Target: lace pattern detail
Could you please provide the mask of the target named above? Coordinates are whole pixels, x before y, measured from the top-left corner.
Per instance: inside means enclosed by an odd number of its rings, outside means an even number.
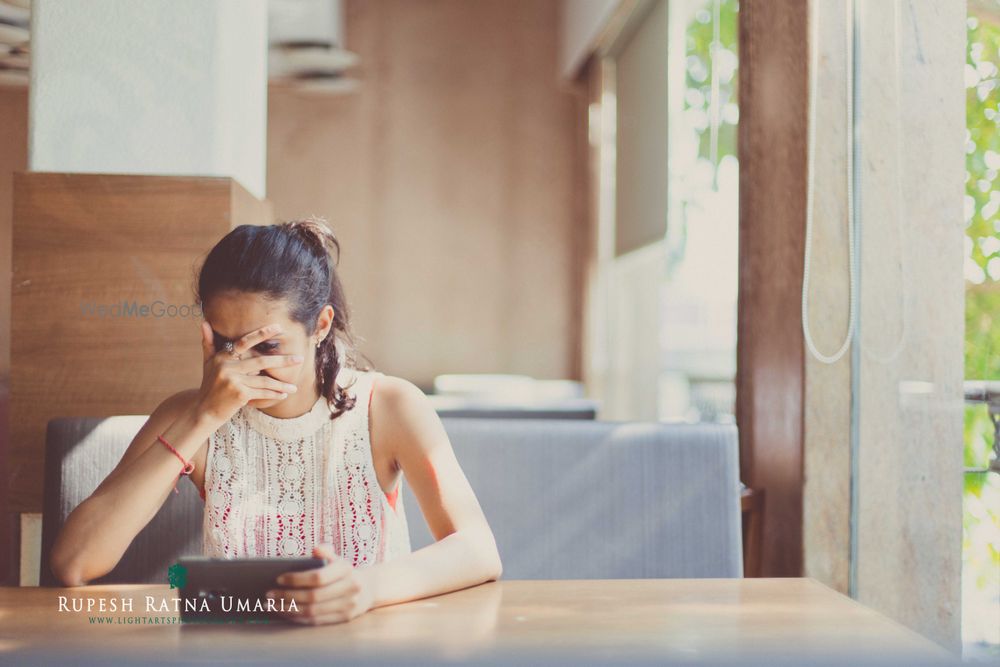
[[[343,386],[355,381],[347,390],[358,398],[355,407],[334,420],[330,420],[330,407],[322,396],[307,414],[289,419],[274,418],[246,405],[210,437],[205,477],[205,508],[203,528],[203,554],[215,558],[309,556],[315,544],[330,542],[340,556],[351,561],[355,567],[366,567],[411,551],[405,514],[400,493],[393,508],[379,484],[372,459],[368,425],[368,410],[372,384],[380,374],[344,369],[338,379]]]

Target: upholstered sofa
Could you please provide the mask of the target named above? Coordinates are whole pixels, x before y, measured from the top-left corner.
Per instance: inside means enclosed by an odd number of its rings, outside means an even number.
[[[517,419],[469,419],[446,417],[442,420],[460,463],[481,504],[498,542],[505,579],[685,578],[742,577],[741,523],[737,433],[735,425],[626,423],[579,420]],[[48,424],[40,583],[59,585],[48,566],[48,553],[66,517],[110,473],[147,416],[118,416],[106,418],[58,418]],[[203,503],[193,484],[182,480],[179,494],[171,493],[156,516],[139,534],[114,570],[93,583],[166,583],[166,568],[181,555],[200,555]],[[404,481],[403,500],[414,551],[433,542],[412,490]]]

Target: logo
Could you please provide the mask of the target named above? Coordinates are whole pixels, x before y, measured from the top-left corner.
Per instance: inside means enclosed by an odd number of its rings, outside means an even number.
[[[185,588],[187,581],[187,568],[178,562],[168,567],[168,578],[171,589],[178,588]]]
[[[84,317],[101,319],[108,318],[116,319],[123,318],[195,318],[204,316],[199,304],[178,304],[170,303],[159,300],[148,302],[122,300],[114,303],[80,302],[80,312]]]

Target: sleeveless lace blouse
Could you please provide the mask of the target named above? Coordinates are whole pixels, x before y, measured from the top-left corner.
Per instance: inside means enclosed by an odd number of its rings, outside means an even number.
[[[209,438],[204,488],[203,555],[218,558],[311,556],[314,545],[330,542],[337,553],[357,567],[369,566],[411,552],[408,529],[400,491],[402,479],[388,498],[380,487],[373,462],[368,427],[369,405],[374,384],[380,373],[344,368],[337,379],[357,399],[355,407],[331,421],[328,403],[322,395],[309,413],[293,418],[275,418],[246,405]]]

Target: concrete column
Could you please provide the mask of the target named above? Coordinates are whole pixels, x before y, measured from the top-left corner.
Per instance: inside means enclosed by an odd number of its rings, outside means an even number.
[[[849,19],[845,0],[812,2],[820,14],[819,96],[817,114],[815,215],[809,299],[811,332],[821,352],[832,355],[843,340],[848,317],[847,154],[847,78],[850,65],[848,33],[856,40],[854,136],[858,225],[858,328],[851,350],[833,365],[823,364],[806,351],[804,412],[803,573],[854,597],[956,652],[960,650],[962,499],[963,256],[965,3],[925,0],[854,3],[858,14]]]
[[[855,366],[855,389],[859,397],[857,487],[857,598],[957,652],[960,648],[963,457],[964,280],[963,271],[966,3],[912,0],[905,2],[863,2],[860,6],[859,146],[860,194],[860,331]]]
[[[847,14],[847,0],[824,0],[813,4],[812,11],[818,11],[818,78],[817,82],[814,217],[810,259],[808,314],[811,335],[819,352],[832,356],[843,344],[849,321],[850,295],[847,217],[848,213],[848,182],[852,178],[847,166],[848,103],[846,85],[853,25]],[[850,591],[851,399],[851,353],[849,349],[835,364],[823,363],[804,350],[805,381],[803,463],[803,519],[804,573],[847,595]],[[808,38],[803,45],[803,57],[809,58]],[[801,282],[796,292],[801,296]]]
[[[30,93],[29,168],[36,171],[232,177],[259,199],[265,196],[266,102],[267,80],[267,9],[265,0],[89,0],[85,2],[34,0],[32,22],[32,64]]]

